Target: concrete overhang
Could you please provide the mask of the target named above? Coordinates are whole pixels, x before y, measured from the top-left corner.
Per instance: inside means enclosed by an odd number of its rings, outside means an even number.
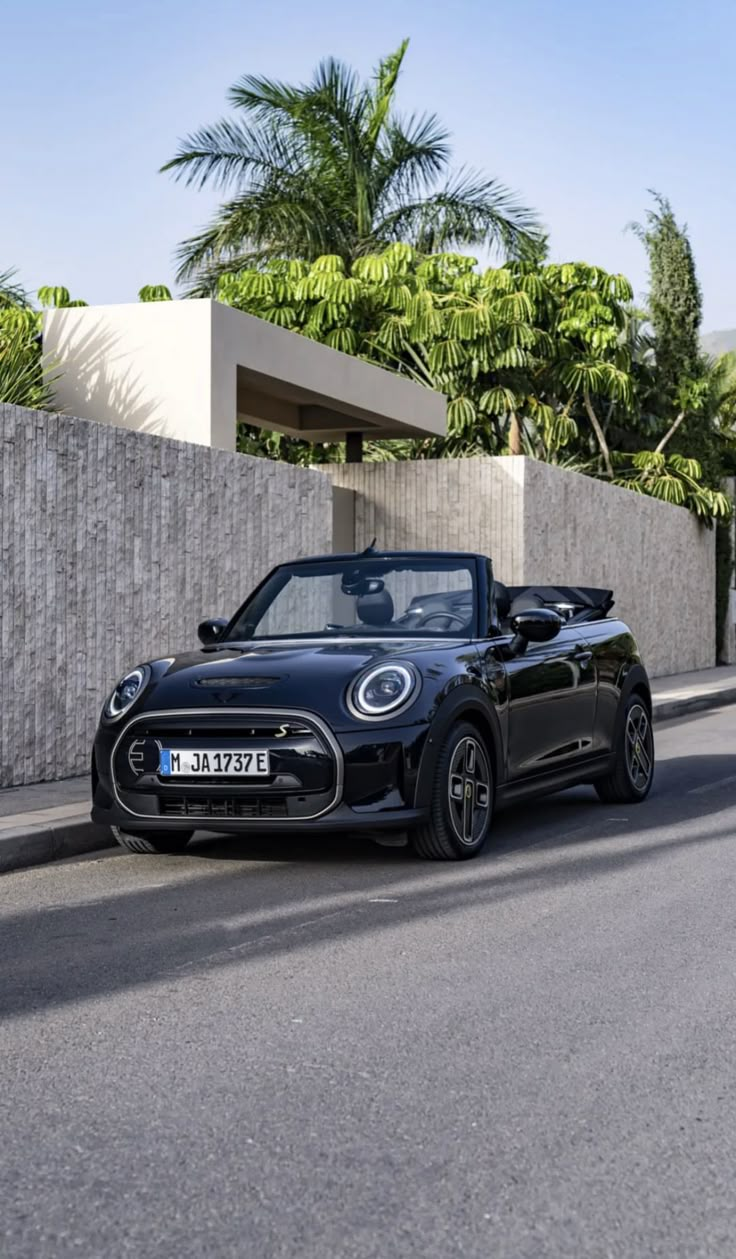
[[[361,433],[375,439],[443,436],[447,427],[445,396],[397,375],[209,299],[176,301],[49,310],[44,317],[44,350],[50,375],[59,374],[53,385],[59,407],[80,417],[227,449],[235,449],[237,420],[315,442],[341,440],[347,433]]]

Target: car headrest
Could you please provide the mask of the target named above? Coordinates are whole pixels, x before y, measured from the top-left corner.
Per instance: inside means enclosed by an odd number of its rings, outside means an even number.
[[[357,599],[356,606],[357,616],[362,623],[374,626],[387,625],[393,620],[394,612],[394,605],[390,593],[385,589],[380,592],[361,596]]]
[[[498,619],[502,620],[508,617],[511,604],[509,592],[505,584],[494,579],[493,586],[493,593]]]

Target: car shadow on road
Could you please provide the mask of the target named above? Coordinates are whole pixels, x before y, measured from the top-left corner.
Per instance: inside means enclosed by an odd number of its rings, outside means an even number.
[[[729,798],[736,802],[736,756],[714,754],[670,759],[657,767],[652,793],[643,805],[603,805],[592,787],[581,786],[499,810],[494,820],[492,837],[481,861],[543,845],[550,847],[589,842],[596,837],[587,832],[598,825],[608,838],[610,832],[601,824],[606,820],[629,821],[638,832],[663,825],[663,811],[678,821],[705,816],[726,806]],[[187,853],[200,860],[250,862],[300,862],[318,864],[356,860],[380,864],[416,861],[405,839],[370,837],[367,832],[326,834],[318,838],[276,833],[245,836],[198,836]],[[560,834],[561,827],[572,828]]]
[[[240,965],[246,993],[248,966],[257,959],[311,949],[339,940],[360,940],[402,923],[441,918],[471,908],[492,909],[513,898],[545,896],[556,887],[646,867],[673,853],[707,843],[731,842],[731,827],[708,817],[734,806],[736,789],[728,780],[736,771],[733,755],[673,759],[664,764],[649,804],[637,807],[600,805],[584,788],[511,810],[498,817],[494,841],[481,857],[468,864],[423,863],[411,857],[406,849],[381,848],[348,837],[306,842],[273,836],[265,840],[203,843],[184,856],[102,860],[97,867],[93,899],[55,904],[5,916],[0,925],[0,1019],[179,977],[185,972]],[[124,871],[126,887],[121,891],[115,870]],[[376,913],[376,901],[387,901],[386,912]],[[111,870],[106,883],[103,866]]]

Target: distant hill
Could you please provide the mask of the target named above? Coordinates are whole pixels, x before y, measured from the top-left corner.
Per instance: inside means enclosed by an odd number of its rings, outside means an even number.
[[[719,355],[727,352],[736,350],[736,329],[728,329],[705,334],[701,338],[701,344],[705,352],[715,357]]]

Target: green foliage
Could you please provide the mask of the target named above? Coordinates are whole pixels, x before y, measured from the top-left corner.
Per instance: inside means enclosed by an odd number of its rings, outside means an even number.
[[[41,341],[43,309],[83,307],[88,304],[81,299],[72,299],[69,290],[62,286],[42,286],[36,295],[42,310],[35,309],[29,296],[15,278],[14,271],[0,272],[0,402],[42,410],[52,409],[54,405],[54,383],[58,376],[55,365],[42,355]],[[139,293],[140,301],[170,300],[171,295],[165,286],[144,286]]]
[[[499,181],[467,171],[449,174],[449,136],[434,114],[402,119],[395,110],[396,86],[409,43],[404,39],[395,52],[381,61],[369,82],[361,82],[353,70],[331,58],[320,64],[310,84],[295,86],[248,74],[231,88],[228,99],[237,113],[184,139],[175,157],[162,168],[198,188],[209,185],[231,193],[207,228],[179,246],[179,279],[190,283],[197,295],[214,291],[220,274],[278,258],[314,260],[331,256],[349,264],[394,242],[410,242],[425,254],[459,245],[495,245],[508,254],[532,256],[545,248],[537,220]],[[379,270],[356,277],[380,283]]]
[[[622,486],[685,506],[705,520],[727,516],[731,508],[717,486],[708,484],[693,453],[649,448],[665,425],[642,414],[642,399],[649,397],[653,372],[652,338],[632,304],[632,290],[626,278],[583,263],[555,264],[520,259],[480,272],[473,258],[452,253],[426,255],[398,242],[377,254],[363,256],[350,265],[333,253],[308,263],[280,260],[220,277],[219,299],[348,353],[354,353],[448,394],[448,425],[445,439],[374,445],[367,457],[431,457],[521,453],[610,478]],[[681,379],[677,402],[699,415],[716,393],[736,403],[736,371],[715,368],[711,379]],[[300,462],[310,461],[310,447],[280,435],[271,437],[243,428],[240,447]],[[314,450],[315,461],[342,457],[339,447],[327,446]],[[725,425],[722,441],[731,440]]]
[[[32,310],[11,307],[0,310],[0,402],[38,409],[47,409],[51,402],[53,391],[53,380],[43,374],[38,318]]]
[[[48,405],[51,395],[51,383],[43,378],[40,342],[40,327],[39,316],[33,309],[27,294],[15,277],[15,271],[7,270],[0,273],[0,402],[40,409]]]
[[[673,402],[681,390],[683,381],[698,376],[701,356],[699,335],[702,313],[702,297],[696,273],[695,263],[686,227],[678,225],[669,201],[654,192],[656,208],[647,212],[646,227],[636,224],[632,227],[643,243],[648,255],[650,275],[649,314],[656,342],[656,367],[658,387],[663,396]]]
[[[631,456],[618,452],[613,456],[622,469],[614,479],[615,483],[675,505],[686,507],[696,515],[707,522],[714,520],[729,521],[732,509],[729,498],[722,492],[710,488],[702,483],[702,469],[697,460],[679,455],[645,450]]]
[[[601,443],[589,417],[600,398],[623,414],[633,403],[629,350],[620,341],[631,291],[626,279],[580,263],[561,266],[519,260],[479,272],[473,258],[452,253],[424,255],[404,243],[395,243],[378,254],[361,257],[349,266],[337,255],[322,256],[309,265],[276,260],[262,267],[220,277],[218,295],[220,300],[337,348],[389,367],[448,394],[448,439],[421,444],[419,453],[501,453],[522,431],[541,457],[553,458],[568,443],[581,439],[588,458]]]
[[[0,272],[0,311],[10,309],[25,309],[29,307],[29,301],[24,289],[16,279],[16,273],[13,269]]]
[[[54,365],[44,358],[41,347],[42,313],[34,308],[27,294],[15,280],[12,270],[0,274],[0,402],[44,410],[53,406],[53,384],[58,375],[54,370]],[[43,308],[85,306],[85,302],[71,299],[69,291],[63,287],[45,286],[38,290],[38,300]]]
[[[164,285],[145,285],[138,291],[138,297],[140,302],[146,303],[162,301],[172,301],[172,296],[168,287]]]
[[[62,286],[42,286],[38,291],[38,300],[43,308],[59,308],[84,307],[88,304],[80,299],[72,300],[68,289]]]
[[[668,441],[670,449],[695,458],[701,466],[704,483],[718,491],[723,473],[718,417],[722,379],[715,362],[702,353],[700,342],[702,299],[694,258],[686,227],[678,224],[669,201],[654,193],[656,208],[648,212],[645,226],[633,225],[645,248],[649,264],[649,318],[652,330],[653,363],[647,390],[642,390],[642,411],[649,414],[651,426],[659,437],[667,432],[676,420],[677,425]]]

